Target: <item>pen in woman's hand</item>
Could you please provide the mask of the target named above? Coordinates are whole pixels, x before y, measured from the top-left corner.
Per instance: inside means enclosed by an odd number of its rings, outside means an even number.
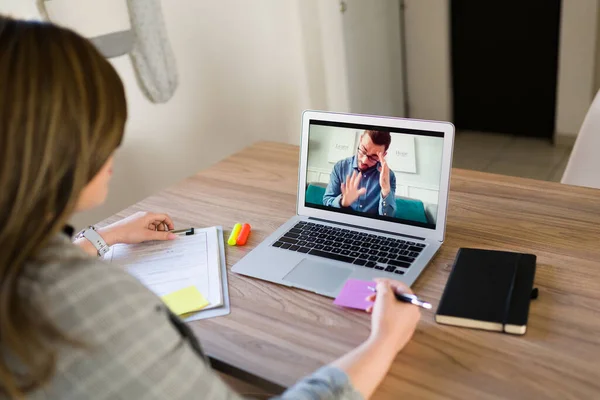
[[[400,301],[413,304],[417,306],[421,307],[425,309],[430,309],[433,307],[430,303],[420,300],[416,295],[410,294],[400,293],[394,290],[394,294],[397,300]],[[376,288],[368,285],[368,289],[376,293]]]
[[[183,235],[183,234],[186,236],[190,235],[194,235],[194,229],[193,227],[191,228],[182,229],[176,230],[170,230],[169,232],[171,233]]]

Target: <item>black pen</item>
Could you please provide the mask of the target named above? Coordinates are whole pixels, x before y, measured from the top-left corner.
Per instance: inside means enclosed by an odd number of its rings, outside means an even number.
[[[397,300],[403,302],[410,303],[425,309],[430,309],[433,307],[430,303],[420,300],[416,295],[410,294],[400,293],[392,288],[392,289]],[[368,289],[376,293],[376,288],[374,287],[368,286]]]
[[[191,228],[176,230],[172,230],[168,231],[171,233],[178,234],[185,234],[185,236],[192,235],[194,235],[194,229],[193,227]]]

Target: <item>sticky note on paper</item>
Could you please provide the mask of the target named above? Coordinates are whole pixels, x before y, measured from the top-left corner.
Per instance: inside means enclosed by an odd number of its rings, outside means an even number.
[[[365,310],[374,303],[366,300],[365,299],[369,296],[375,293],[367,287],[375,287],[377,283],[370,281],[365,281],[353,279],[348,279],[340,292],[334,301],[334,304],[344,307]]]
[[[164,302],[175,315],[180,315],[195,311],[198,311],[209,305],[209,303],[195,286],[191,286],[163,296],[161,298]]]

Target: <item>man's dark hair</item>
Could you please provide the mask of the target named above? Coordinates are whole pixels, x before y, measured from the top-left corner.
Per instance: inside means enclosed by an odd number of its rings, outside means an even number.
[[[367,133],[370,137],[373,143],[377,145],[384,145],[385,147],[385,151],[387,151],[390,145],[391,141],[391,137],[390,132],[384,131],[370,130],[366,130],[365,133]]]

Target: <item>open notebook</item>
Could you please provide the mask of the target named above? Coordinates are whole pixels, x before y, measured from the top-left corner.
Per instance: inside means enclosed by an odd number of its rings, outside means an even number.
[[[195,229],[193,235],[179,237],[175,240],[162,242],[149,242],[133,245],[116,245],[104,256],[105,260],[123,265],[129,273],[160,297],[169,295],[193,286],[209,302],[201,311],[223,306],[224,302],[222,264],[220,257],[220,250],[219,233],[217,227],[211,227],[202,229]]]

